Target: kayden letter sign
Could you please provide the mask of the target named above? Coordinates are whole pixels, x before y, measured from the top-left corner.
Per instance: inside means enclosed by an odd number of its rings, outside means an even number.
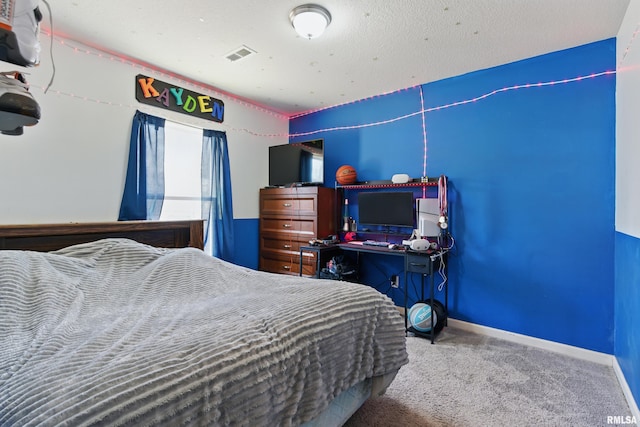
[[[224,105],[223,101],[179,87],[139,74],[136,77],[136,99],[142,103],[186,114],[191,116],[222,123],[224,118]]]

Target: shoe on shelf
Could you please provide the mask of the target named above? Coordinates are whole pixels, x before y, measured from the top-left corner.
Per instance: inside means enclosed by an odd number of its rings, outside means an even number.
[[[21,126],[13,130],[6,130],[0,131],[0,133],[4,135],[19,136],[23,134],[24,132],[24,128]]]
[[[1,0],[0,15],[0,60],[25,67],[34,66],[39,64],[39,57],[41,48],[39,42],[40,22],[42,19],[42,14],[38,5],[40,0]]]
[[[0,133],[8,135],[21,135],[23,132],[23,126],[32,126],[38,123],[40,116],[40,106],[28,90],[28,86],[23,76],[18,72],[0,72]]]

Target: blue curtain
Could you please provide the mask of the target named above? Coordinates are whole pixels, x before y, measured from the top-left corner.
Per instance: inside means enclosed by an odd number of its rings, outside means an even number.
[[[203,130],[202,159],[201,171],[202,175],[202,218],[206,219],[205,226],[205,250],[214,256],[228,261],[232,259],[234,247],[232,194],[226,132],[211,130]]]
[[[164,119],[136,111],[133,120],[130,142],[129,156],[124,190],[118,220],[157,220],[160,216],[164,195]]]

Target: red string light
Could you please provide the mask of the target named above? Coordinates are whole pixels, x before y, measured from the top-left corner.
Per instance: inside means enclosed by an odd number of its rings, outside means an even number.
[[[502,93],[522,89],[539,88],[553,85],[561,83],[565,84],[582,81],[582,80],[615,74],[616,70],[610,70],[572,78],[543,82],[532,84],[523,84],[506,87],[489,92],[476,97],[443,105],[428,108],[412,113],[385,120],[365,124],[346,126],[341,126],[291,134],[289,136],[290,138],[304,136],[308,136],[320,133],[337,131],[358,129],[387,124],[406,119],[421,114],[438,111],[477,102]]]
[[[163,77],[168,77],[178,82],[179,84],[188,85],[204,93],[212,93],[244,106],[284,119],[288,119],[288,115],[276,112],[271,109],[249,102],[245,101],[238,97],[215,88],[170,72],[159,67],[155,67],[145,63],[142,63],[134,59],[118,54],[83,49],[73,45],[73,43],[56,36],[51,37],[51,33],[42,32],[48,37],[62,46],[70,48],[76,53],[82,53],[102,59],[108,59],[111,61],[119,60],[121,63],[130,65],[132,68],[137,69],[143,72],[152,72]]]
[[[423,140],[423,171],[422,176],[426,178],[427,162],[427,144],[426,121],[426,116],[425,112],[423,90],[421,85],[420,87],[420,96],[422,116]],[[423,196],[421,197],[426,198],[426,187],[422,187]]]
[[[341,107],[353,104],[358,103],[364,102],[383,97],[396,94],[404,91],[408,91],[417,88],[421,88],[423,85],[416,85],[411,87],[390,91],[364,98],[353,101],[326,107],[323,107],[295,114],[289,116],[290,119],[294,119],[322,111],[338,107]]]
[[[640,31],[640,23],[638,23],[625,49],[624,50],[619,63],[618,66],[619,68],[625,60],[627,55],[630,51],[633,44],[637,36]]]

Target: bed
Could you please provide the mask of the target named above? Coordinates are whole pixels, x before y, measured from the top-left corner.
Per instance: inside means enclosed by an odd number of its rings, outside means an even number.
[[[127,425],[340,426],[370,396],[382,394],[407,359],[403,318],[389,299],[366,285],[272,274],[241,267],[206,255],[202,249],[202,221],[71,224],[40,226],[0,226],[0,290],[0,425]]]

